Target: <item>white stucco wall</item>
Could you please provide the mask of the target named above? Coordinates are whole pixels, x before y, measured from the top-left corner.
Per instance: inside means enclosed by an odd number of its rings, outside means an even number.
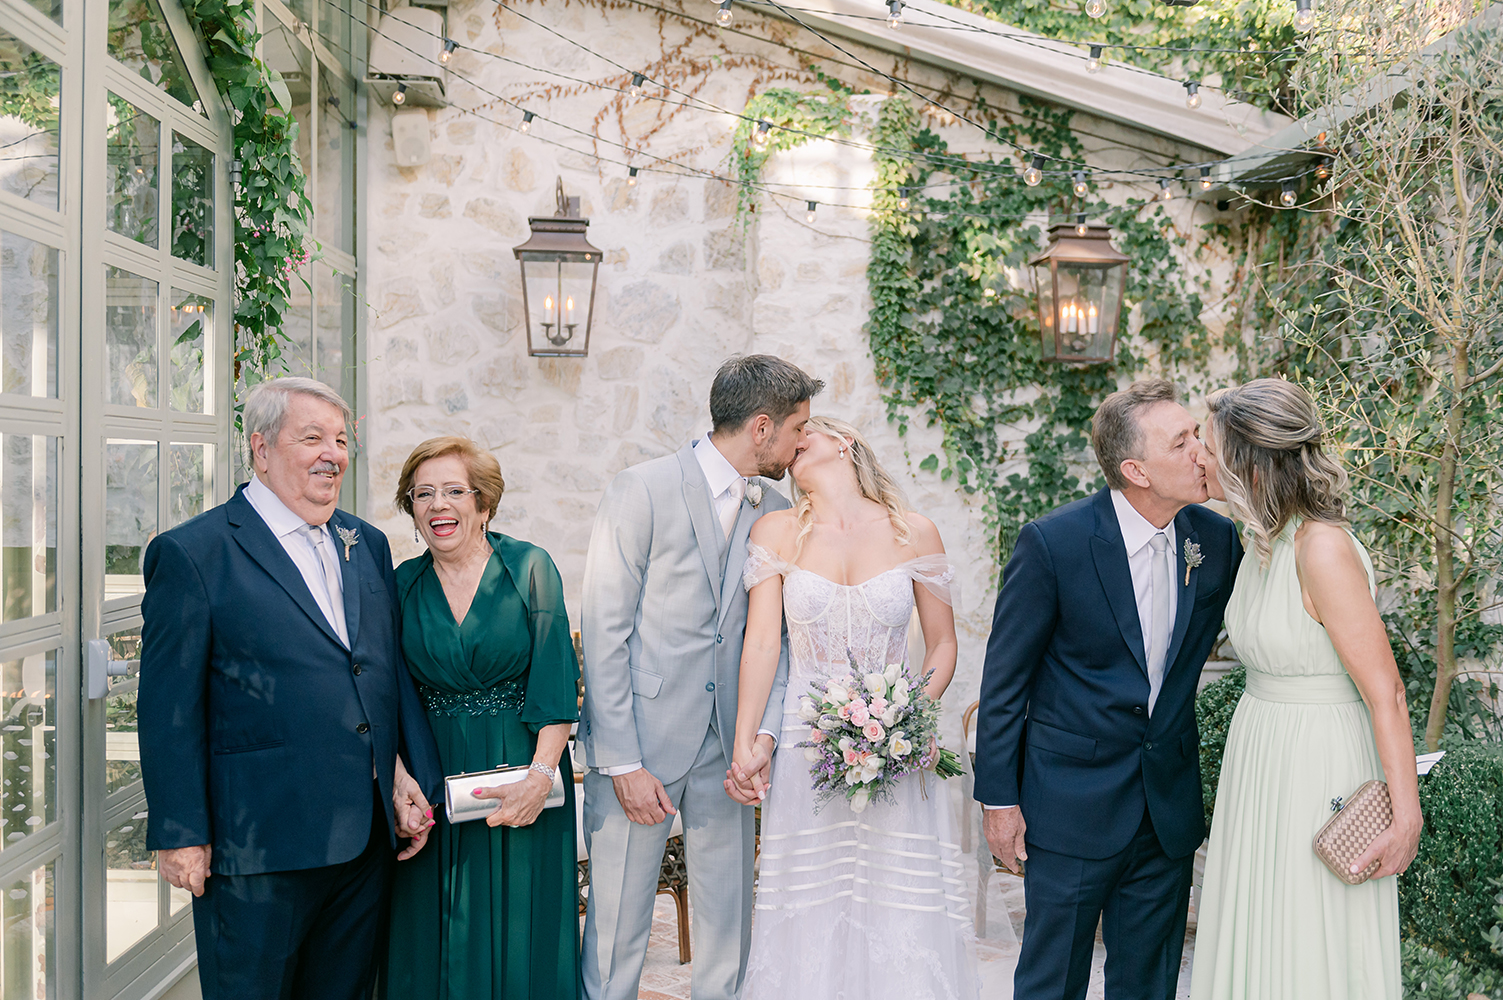
[[[518,114],[485,93],[506,95],[552,117],[619,139],[658,129],[641,144],[653,154],[707,170],[725,170],[732,118],[688,109],[659,126],[668,109],[652,101],[622,102],[617,116],[609,92],[544,93],[560,81],[478,53],[460,51],[452,68],[484,89],[451,80],[450,108],[430,113],[432,160],[411,171],[393,165],[388,107],[371,113],[366,258],[370,308],[363,360],[369,371],[363,438],[370,503],[365,515],[388,532],[399,560],[418,553],[410,522],[390,502],[401,463],[412,447],[430,435],[465,433],[496,453],[509,485],[497,519],[500,529],[546,547],[558,563],[575,620],[593,514],[608,479],[630,464],[674,450],[708,428],[707,391],[717,365],[734,352],[767,352],[787,358],[828,383],[813,412],[843,417],[861,427],[918,510],[934,518],[961,571],[960,663],[947,700],[947,724],[958,734],[960,713],[976,696],[998,569],[990,560],[979,508],[937,475],[917,472],[917,463],[938,446],[938,433],[915,424],[905,444],[888,423],[862,328],[870,306],[865,275],[868,252],[866,213],[829,203],[866,204],[867,191],[834,191],[824,185],[866,185],[872,168],[865,151],[819,141],[771,159],[765,179],[799,185],[796,204],[763,199],[748,228],[738,223],[734,188],[711,180],[644,172],[635,188],[626,184],[625,170],[539,141],[550,138],[587,151],[589,141],[538,122],[526,137],[484,119],[515,122]],[[683,63],[722,63],[696,92],[707,100],[738,110],[753,92],[798,71],[798,57],[777,46],[730,33],[689,35],[678,23],[633,6],[532,3],[521,9],[626,66],[656,65],[671,46]],[[591,241],[605,250],[588,359],[530,359],[522,323],[519,271],[510,249],[528,236],[527,216],[554,214],[554,179],[561,176],[568,195],[580,195]],[[621,82],[619,71],[485,1],[450,6],[449,33],[467,45],[583,78]],[[1082,113],[1074,123],[1096,164],[1139,167],[1207,155]],[[919,83],[982,95],[992,108],[1017,109],[1017,97],[912,66],[897,68]],[[735,26],[825,53],[817,39],[742,11]],[[969,125],[930,119],[957,152],[999,152]],[[886,95],[886,81],[830,62],[820,64],[860,90]],[[1213,207],[1180,201],[1173,212],[1203,222]],[[822,201],[814,224],[804,222],[805,198]],[[706,0],[684,8],[700,18],[714,13]],[[893,58],[866,51],[861,56],[891,70]],[[857,110],[871,111],[881,96],[856,98]],[[1147,194],[1118,185],[1107,198]],[[621,160],[621,150],[601,144],[600,153]]]

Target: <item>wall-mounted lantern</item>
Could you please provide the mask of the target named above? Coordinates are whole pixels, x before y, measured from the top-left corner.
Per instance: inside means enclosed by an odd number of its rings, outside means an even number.
[[[1032,260],[1040,322],[1043,360],[1087,364],[1113,362],[1122,311],[1128,259],[1111,245],[1109,227],[1062,224],[1051,227],[1049,248]]]
[[[530,239],[513,249],[522,271],[523,303],[527,326],[529,356],[584,356],[588,350],[598,267],[603,253],[584,237],[589,220],[579,217],[579,197],[565,197],[561,176],[556,187],[557,211],[554,217],[529,217]]]

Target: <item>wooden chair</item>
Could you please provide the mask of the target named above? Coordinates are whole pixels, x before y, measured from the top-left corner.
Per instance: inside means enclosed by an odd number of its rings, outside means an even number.
[[[680,820],[675,816],[673,831],[666,844],[661,866],[657,894],[669,894],[675,900],[680,964],[686,964],[691,961],[687,864]],[[583,773],[576,773],[574,777],[576,788],[577,851],[580,859],[577,863],[577,902],[579,915],[585,914],[587,892],[590,882],[590,861],[585,850],[583,832],[583,798],[582,793]],[[583,663],[579,630],[572,630],[572,635],[577,655]],[[578,697],[581,708],[583,701],[583,679],[581,674]]]

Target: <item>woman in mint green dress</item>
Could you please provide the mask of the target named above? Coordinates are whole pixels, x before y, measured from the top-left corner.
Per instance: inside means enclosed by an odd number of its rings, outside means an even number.
[[[1365,550],[1347,529],[1342,502],[1346,473],[1321,448],[1322,430],[1314,403],[1301,388],[1278,379],[1261,379],[1212,395],[1204,449],[1208,490],[1214,499],[1224,499],[1249,534],[1257,557],[1244,559],[1226,611],[1229,638],[1247,670],[1247,688],[1231,723],[1216,800],[1197,928],[1191,995],[1196,1000],[1397,1000],[1401,997],[1397,879],[1415,857],[1421,826],[1413,743],[1403,688],[1374,599],[1372,566]],[[1313,853],[1312,838],[1331,814],[1330,804],[1372,778],[1388,782],[1395,820],[1352,869],[1355,874],[1378,860],[1373,878],[1354,887],[1336,878]]]
[[[532,765],[526,780],[487,791],[498,805],[489,819],[450,826],[439,801],[423,849],[397,866],[383,992],[395,1000],[552,1000],[576,997],[579,991],[574,787],[565,748],[577,710],[577,669],[558,570],[544,549],[485,529],[505,488],[496,459],[463,437],[424,441],[407,459],[399,482],[397,504],[411,516],[429,551],[397,567],[403,653],[427,711],[446,775],[502,766]],[[561,807],[543,809],[556,769],[562,769],[567,802]]]

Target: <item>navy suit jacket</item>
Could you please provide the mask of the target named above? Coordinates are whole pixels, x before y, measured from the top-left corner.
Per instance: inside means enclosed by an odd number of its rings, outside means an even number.
[[[141,761],[149,812],[147,847],[153,850],[212,844],[212,872],[239,876],[341,864],[360,855],[372,835],[373,771],[392,831],[392,786],[397,752],[432,802],[441,790],[442,776],[435,743],[401,654],[395,580],[388,541],[380,530],[340,510],[329,523],[343,578],[346,624],[352,648],[346,649],[324,617],[296,566],[241,490],[227,502],[155,538],[147,548],[138,719]],[[332,526],[356,530],[358,541],[346,552]]]
[[[1103,490],[1024,526],[1004,575],[987,650],[978,714],[975,797],[984,804],[1022,806],[1028,842],[1050,852],[1097,861],[1124,850],[1141,824],[1146,806],[1163,849],[1171,859],[1192,854],[1205,837],[1194,702],[1200,672],[1220,629],[1243,549],[1231,521],[1197,504],[1186,507],[1175,517],[1178,603],[1163,685],[1150,717],[1147,708],[1149,689],[1144,643],[1125,547],[1109,491]],[[1199,545],[1203,561],[1185,577],[1185,542]]]

